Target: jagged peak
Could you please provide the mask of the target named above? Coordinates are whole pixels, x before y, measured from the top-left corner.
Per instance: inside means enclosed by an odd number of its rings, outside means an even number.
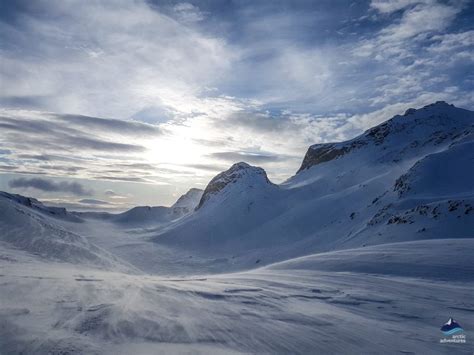
[[[266,184],[271,184],[264,169],[259,167],[256,167],[244,162],[239,162],[234,164],[227,170],[218,174],[210,181],[205,190],[196,209],[198,209],[213,195],[218,193],[229,185],[235,183],[240,180],[249,179],[252,183],[257,182],[262,182]]]

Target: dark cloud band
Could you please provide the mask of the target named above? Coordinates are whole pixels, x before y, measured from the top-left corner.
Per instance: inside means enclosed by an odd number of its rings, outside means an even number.
[[[68,192],[80,196],[88,196],[93,194],[93,191],[85,188],[80,184],[76,182],[65,182],[67,181],[56,182],[45,179],[39,178],[19,178],[10,181],[8,185],[12,188],[33,188],[39,190],[50,192]]]

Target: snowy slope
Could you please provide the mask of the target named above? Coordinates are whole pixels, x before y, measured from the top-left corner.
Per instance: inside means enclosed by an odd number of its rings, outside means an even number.
[[[36,199],[31,197],[26,197],[21,195],[15,194],[11,194],[6,192],[0,191],[0,199],[9,200],[16,203],[30,208],[34,210],[42,213],[48,216],[53,217],[57,219],[70,221],[73,222],[82,222],[82,219],[75,215],[67,211],[66,208],[45,206],[43,203]]]
[[[57,212],[57,209],[46,208],[36,200],[19,196],[2,193],[0,197],[0,240],[3,248],[15,248],[51,261],[59,261],[92,266],[106,269],[123,270],[134,270],[131,266],[124,263],[111,254],[88,242],[86,238],[65,229],[59,224],[58,217],[64,217],[67,222],[73,221],[77,225],[77,220],[70,216],[67,212],[50,214],[51,211]]]
[[[262,169],[239,163],[214,178],[207,187],[197,211],[168,228],[149,236],[159,245],[188,250],[194,256],[218,258],[222,261],[222,268],[233,270],[269,263],[315,252],[402,241],[438,238],[474,238],[473,184],[474,168],[472,157],[473,151],[474,113],[442,102],[438,102],[418,110],[410,109],[403,115],[398,115],[347,142],[314,145],[310,147],[297,174],[281,185],[272,184]],[[410,193],[400,193],[402,183],[410,186]]]
[[[469,257],[474,251],[474,240],[447,240],[392,244],[310,256],[243,273],[204,276],[189,278],[134,275],[62,266],[54,263],[26,263],[13,260],[14,256],[0,252],[0,267],[2,278],[0,293],[0,349],[7,354],[25,353],[150,354],[188,353],[207,354],[251,353],[268,354],[308,353],[367,354],[472,354],[473,322],[474,303],[472,298],[474,275]],[[441,327],[451,316],[465,328],[468,344],[440,344]]]

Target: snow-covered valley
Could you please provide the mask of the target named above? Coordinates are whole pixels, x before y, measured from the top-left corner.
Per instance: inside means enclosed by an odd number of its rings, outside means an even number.
[[[137,207],[120,214],[76,212],[46,206],[37,200],[7,193],[0,193],[0,353],[193,353],[472,353],[474,345],[474,113],[440,102],[415,110],[411,109],[347,142],[311,145],[298,172],[282,184],[271,183],[263,169],[239,162],[210,181],[205,190],[192,189],[171,207]],[[441,344],[441,327],[451,316],[463,326],[466,344]]]
[[[394,244],[309,256],[242,273],[205,275],[197,277],[162,277],[155,275],[137,275],[103,271],[50,262],[42,262],[21,253],[1,250],[0,346],[4,353],[46,353],[129,354],[133,352],[142,354],[163,353],[333,353],[473,353],[471,344],[438,344],[441,336],[439,329],[447,316],[456,318],[463,325],[468,341],[474,335],[473,298],[474,269],[471,256],[474,252],[474,239],[452,239]]]

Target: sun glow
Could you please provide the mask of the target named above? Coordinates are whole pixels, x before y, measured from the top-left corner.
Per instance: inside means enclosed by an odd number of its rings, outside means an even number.
[[[147,147],[148,147],[147,158],[152,163],[180,165],[195,164],[201,162],[205,157],[208,152],[203,146],[194,141],[195,132],[191,135],[190,130],[185,127],[180,127],[171,135],[160,136],[148,142]]]

